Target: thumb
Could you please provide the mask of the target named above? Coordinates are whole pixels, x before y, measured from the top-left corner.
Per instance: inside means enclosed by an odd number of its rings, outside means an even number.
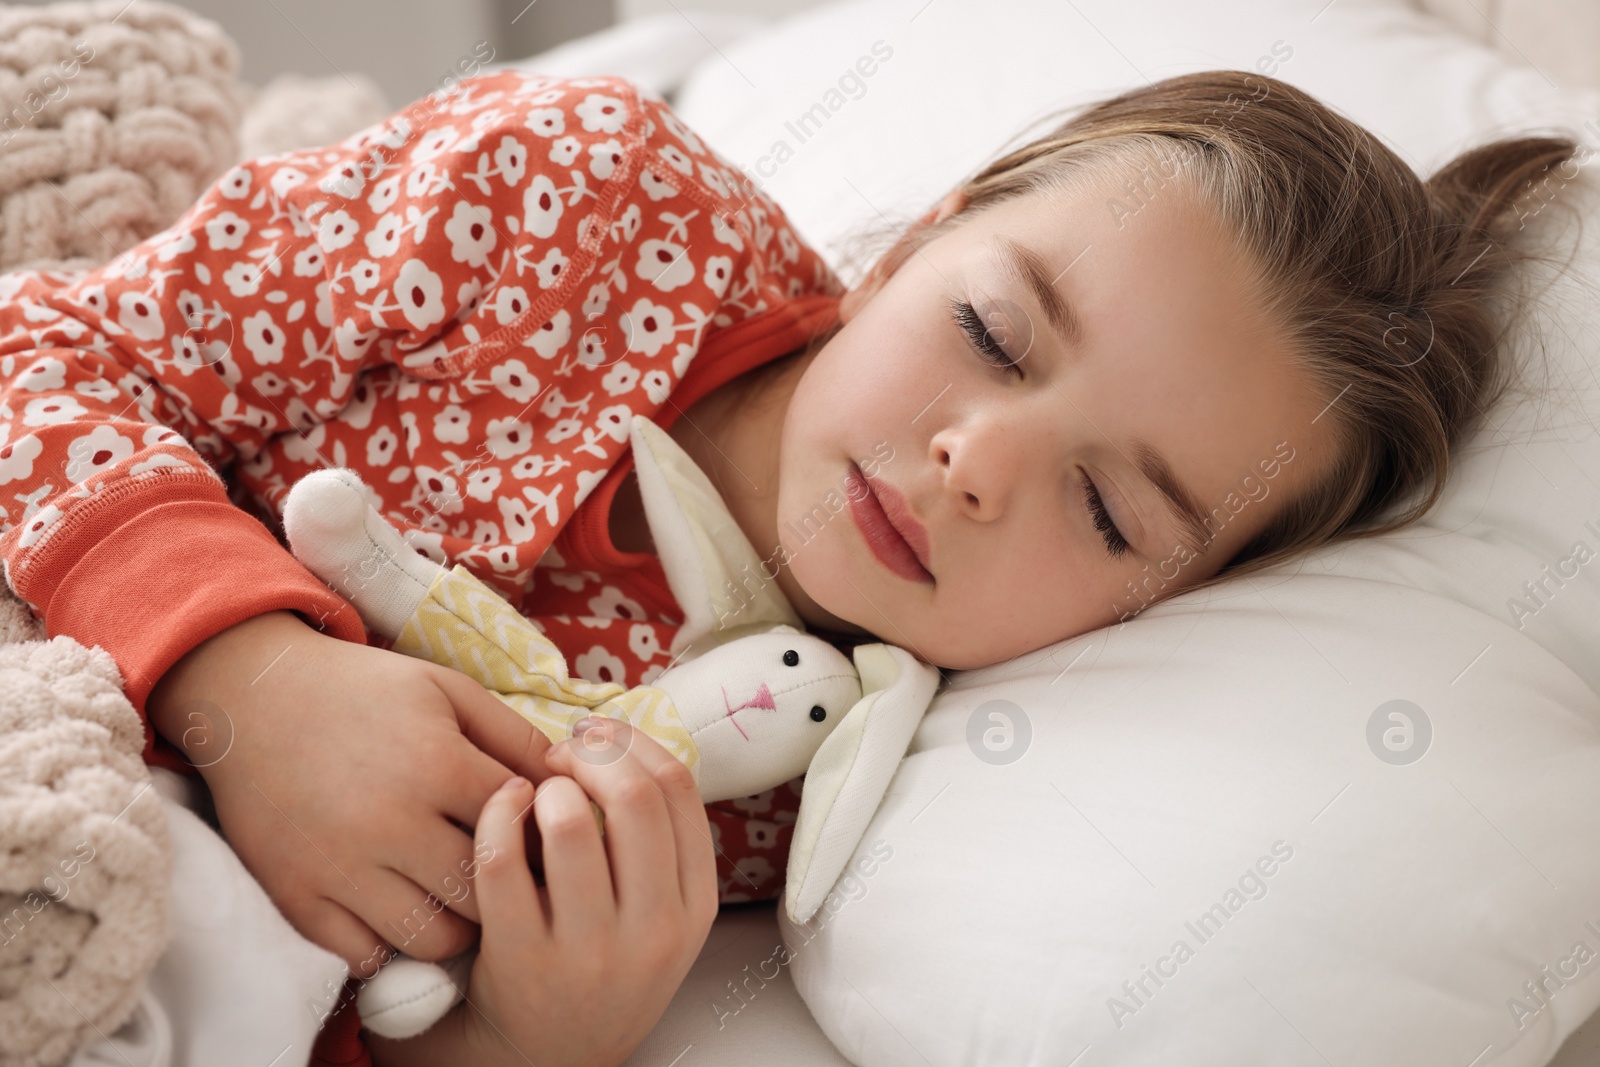
[[[545,753],[552,745],[551,740],[525,718],[467,674],[441,667],[435,674],[435,679],[450,701],[461,733],[476,747],[516,774],[538,785],[554,773],[545,765]]]
[[[480,814],[474,833],[475,883],[484,933],[481,946],[490,956],[526,939],[545,935],[549,932],[527,859],[523,825],[531,818],[535,790],[527,781],[512,777],[489,797]]]

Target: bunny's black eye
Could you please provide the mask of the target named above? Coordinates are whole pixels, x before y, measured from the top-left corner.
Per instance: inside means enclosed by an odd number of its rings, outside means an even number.
[[[783,658],[783,662],[788,666],[796,666],[799,661],[799,654],[793,649],[784,651]]]
[[[821,705],[811,707],[810,716],[812,720],[820,723],[825,720],[827,714],[825,710]]]

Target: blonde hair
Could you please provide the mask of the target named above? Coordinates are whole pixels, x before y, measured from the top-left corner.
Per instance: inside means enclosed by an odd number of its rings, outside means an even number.
[[[1148,171],[1151,161],[1171,163],[1232,234],[1257,274],[1260,302],[1324,404],[1336,453],[1320,476],[1280,502],[1265,528],[1210,577],[1173,591],[1196,589],[1260,569],[1335,540],[1377,536],[1415,523],[1444,491],[1451,452],[1514,382],[1512,362],[1501,351],[1520,303],[1508,300],[1509,266],[1540,255],[1507,247],[1506,238],[1522,225],[1534,180],[1573,155],[1578,145],[1567,137],[1524,136],[1494,141],[1464,152],[1425,181],[1369,132],[1286,82],[1240,71],[1219,70],[1173,77],[1087,106],[1044,135],[993,160],[957,186],[966,203],[951,215],[900,234],[865,276],[864,284],[885,282],[913,252],[997,203],[1027,194],[1060,190],[1115,165]],[[1382,514],[1413,493],[1415,504],[1386,519]],[[857,245],[885,235],[881,229],[858,234]]]

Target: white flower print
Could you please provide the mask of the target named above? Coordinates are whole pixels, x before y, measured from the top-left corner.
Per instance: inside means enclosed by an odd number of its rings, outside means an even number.
[[[129,468],[128,475],[133,476],[160,467],[176,467],[188,470],[194,470],[193,465],[179,458],[168,453],[154,453],[147,459]]]
[[[245,318],[242,324],[244,345],[256,362],[263,364],[274,364],[282,361],[286,336],[283,330],[278,327],[270,312],[263,310]]]
[[[237,166],[228,171],[219,182],[219,191],[225,198],[237,200],[248,196],[252,185],[252,173],[246,167]]]
[[[599,283],[592,286],[581,308],[586,320],[599,317],[606,311],[609,301],[609,286],[605,283]]]
[[[370,342],[376,337],[376,332],[370,335],[362,331],[353,319],[347,318],[334,329],[335,347],[342,359],[353,362],[358,362],[366,356]]]
[[[689,258],[684,247],[676,243],[652,238],[641,243],[634,271],[637,277],[650,281],[660,291],[671,291],[691,282],[695,274],[693,262]]]
[[[396,299],[412,328],[419,331],[443,321],[445,314],[442,298],[443,284],[439,275],[428,268],[420,259],[409,259],[402,266],[393,288]]]
[[[560,273],[569,262],[568,258],[564,256],[559,248],[551,247],[541,261],[535,264],[535,271],[539,286],[543,289],[549,289],[557,283]]]
[[[587,328],[580,339],[578,359],[581,364],[591,369],[605,365],[607,357],[602,339],[605,331],[603,325]]]
[[[271,372],[265,372],[252,378],[251,386],[264,397],[275,397],[281,395],[287,386],[286,382],[277,375]]]
[[[28,434],[0,448],[0,486],[19,479],[29,479],[32,474],[34,461],[42,453],[43,445],[40,439],[32,434]]]
[[[491,222],[491,214],[486,207],[470,204],[463,200],[459,200],[454,204],[452,216],[444,225],[444,230],[451,243],[451,256],[454,261],[467,263],[470,267],[483,267],[496,244],[497,234]]]
[[[133,455],[135,449],[134,443],[115,431],[111,425],[101,424],[86,435],[72,440],[67,447],[68,462],[65,468],[66,477],[76,484]]]
[[[553,137],[561,134],[565,131],[564,114],[560,108],[538,108],[529,112],[525,122],[526,126],[536,134],[546,137]]]
[[[522,544],[532,540],[536,533],[531,512],[526,503],[519,499],[509,496],[501,496],[497,501],[507,539],[514,544]]]
[[[118,298],[118,323],[141,341],[150,341],[161,337],[165,330],[159,305],[144,292],[122,292]]]
[[[398,435],[388,426],[382,424],[367,438],[366,451],[366,459],[369,466],[376,467],[388,466],[395,456],[399,443]]]
[[[772,810],[774,791],[770,789],[759,794],[731,801],[732,806],[742,812],[753,815],[763,814]]]
[[[666,372],[660,369],[652,369],[643,376],[643,384],[647,397],[654,403],[659,404],[665,401],[672,388],[672,382]]]
[[[392,256],[400,249],[403,217],[395,212],[389,212],[380,217],[365,237],[365,246],[369,255],[374,259],[384,259]]]
[[[759,856],[743,857],[735,863],[735,868],[751,883],[763,886],[775,878],[776,873],[772,865],[765,857]],[[753,899],[745,892],[731,892],[724,895],[727,900],[734,901]],[[741,879],[738,884],[748,884]]]
[[[664,145],[659,150],[659,154],[668,164],[681,173],[692,176],[694,169],[694,164],[683,151],[674,145]]]
[[[540,392],[540,379],[519,359],[510,359],[493,365],[490,369],[490,379],[502,395],[519,404],[526,404],[533,400]]]
[[[496,289],[493,303],[490,306],[499,324],[506,325],[512,322],[530,307],[526,292],[521,287],[506,285]]]
[[[347,212],[342,209],[336,209],[323,214],[318,221],[317,243],[328,253],[344,248],[354,241],[358,228],[354,218]]]
[[[579,433],[583,425],[580,419],[568,417],[558,420],[546,433],[545,438],[548,443],[558,443]]]
[[[736,228],[730,226],[722,215],[714,213],[711,217],[713,236],[721,243],[728,245],[735,251],[743,251],[743,241]]]
[[[77,400],[69,396],[49,396],[34,399],[28,402],[24,409],[22,421],[25,426],[38,426],[53,425],[71,422],[89,413]]]
[[[498,524],[482,519],[478,519],[474,521],[472,540],[476,543],[482,545],[497,545],[500,532],[500,528]]]
[[[452,515],[462,513],[464,507],[457,479],[447,471],[419,464],[415,469],[418,489],[410,503],[442,515]]]
[[[669,131],[688,147],[690,151],[700,155],[705,153],[704,145],[693,131],[685,124],[672,111],[662,110],[662,121]]]
[[[613,138],[591,145],[588,150],[590,155],[589,170],[592,176],[599,181],[606,181],[610,179],[616,167],[621,161],[622,144]]]
[[[434,416],[434,435],[437,440],[444,443],[461,444],[466,443],[471,420],[470,414],[459,405],[449,404]]]
[[[228,291],[236,296],[254,296],[261,286],[261,264],[250,259],[241,259],[222,273],[222,285],[226,285]]]
[[[663,652],[655,627],[647,623],[639,623],[629,627],[628,644],[631,652],[640,660],[647,661],[654,658]]]
[[[646,193],[653,202],[669,198],[677,195],[679,189],[658,177],[652,172],[648,170],[640,171],[639,185]]]
[[[279,168],[272,176],[269,183],[274,194],[281,199],[285,198],[290,191],[304,182],[308,176],[302,171],[292,166],[285,166]]]
[[[426,162],[415,164],[406,178],[406,191],[408,196],[415,198],[425,196],[436,181],[433,164]]]
[[[655,356],[672,337],[674,330],[674,318],[670,309],[653,303],[646,298],[640,298],[628,312],[623,313],[621,318],[627,337],[628,351],[642,353],[647,356]]]
[[[468,476],[466,493],[470,497],[481,502],[489,503],[502,480],[502,473],[498,467],[483,466],[475,469]],[[490,529],[498,531],[498,528],[490,524]]]
[[[567,464],[547,461],[540,453],[530,456],[525,456],[512,465],[511,470],[512,477],[519,480],[529,480],[543,476],[548,473],[553,474]]]
[[[381,271],[377,263],[369,259],[361,259],[351,268],[350,277],[357,295],[363,295],[370,291],[381,279]]]
[[[80,382],[74,386],[74,391],[78,394],[102,404],[111,402],[120,396],[115,386],[108,380],[101,378],[97,378],[92,380]],[[0,423],[0,441],[4,440],[5,425]]]
[[[510,187],[520,183],[526,171],[527,149],[515,137],[504,135],[493,155],[494,162],[505,184]]]
[[[294,257],[292,265],[293,274],[297,277],[315,277],[322,274],[324,263],[323,252],[319,245],[310,244],[300,250]]]
[[[16,380],[17,387],[32,392],[41,392],[65,388],[66,365],[62,360],[48,356],[42,356],[31,363]]]
[[[747,840],[750,847],[755,848],[771,849],[776,848],[778,824],[764,820],[750,819],[746,821]]]
[[[250,223],[232,211],[222,211],[204,224],[209,246],[213,250],[230,250],[240,248],[250,229]]]
[[[452,126],[440,126],[429,130],[412,150],[409,158],[416,162],[431,160],[442,154],[457,142],[461,134]]]
[[[487,558],[493,570],[497,573],[505,574],[515,572],[519,567],[520,563],[516,549],[512,546],[505,546],[501,545],[494,548],[487,553]],[[498,536],[498,527],[490,525],[494,535]],[[542,630],[536,620],[532,620],[535,626]]]
[[[619,361],[612,368],[601,380],[602,387],[610,394],[614,396],[620,396],[632,391],[635,387],[639,379],[639,371],[626,361]]]
[[[627,404],[617,404],[601,409],[596,418],[596,428],[605,433],[618,442],[626,441],[629,436],[629,422],[633,413]]]
[[[589,651],[574,658],[573,667],[575,676],[592,683],[626,685],[626,669],[623,661],[601,645],[595,644]]]
[[[170,237],[156,248],[156,258],[163,262],[170,262],[178,256],[193,250],[197,247],[197,243],[192,232],[185,232],[178,236]]]
[[[562,347],[571,339],[571,315],[563,308],[524,341],[544,359],[553,359]]]
[[[591,132],[600,132],[614,134],[622,130],[626,119],[625,103],[619,98],[593,92],[572,109],[581,120],[584,129]]]
[[[323,423],[318,423],[307,432],[287,433],[283,435],[282,453],[291,461],[308,466],[319,466],[321,462],[319,453],[325,442],[327,426]],[[296,399],[288,405],[288,415],[291,422],[298,426],[303,425],[295,416],[297,402],[303,410],[305,406]]]
[[[571,166],[580,151],[581,145],[577,138],[569,136],[559,138],[552,142],[548,158],[553,162],[564,167]]]
[[[392,174],[375,183],[372,192],[368,195],[367,203],[370,209],[375,212],[383,212],[388,210],[395,202],[399,195],[401,178],[401,174]]]
[[[562,200],[553,182],[545,174],[535,174],[524,192],[524,227],[530,235],[542,238],[549,237],[555,232],[563,211]]]
[[[719,298],[723,296],[730,280],[733,267],[733,262],[731,258],[726,256],[713,256],[707,258],[702,279],[703,283]]]
[[[529,450],[533,443],[533,428],[531,424],[513,417],[490,419],[486,429],[485,445],[497,459],[507,459],[521,455]]]
[[[18,547],[27,548],[36,543],[46,530],[62,517],[63,512],[55,505],[49,505],[38,510],[26,527],[18,542]]]
[[[718,197],[728,197],[732,195],[731,191],[719,168],[702,163],[699,167],[699,171],[702,183]]]

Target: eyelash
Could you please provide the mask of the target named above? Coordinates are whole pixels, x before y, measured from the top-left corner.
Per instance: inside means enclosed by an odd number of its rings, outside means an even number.
[[[1022,377],[1020,367],[993,340],[988,329],[969,301],[953,300],[948,305],[953,321],[966,334],[972,346],[986,362]],[[1100,531],[1112,559],[1120,559],[1131,546],[1112,520],[1092,480],[1084,473],[1081,481],[1085,502],[1096,530]]]

